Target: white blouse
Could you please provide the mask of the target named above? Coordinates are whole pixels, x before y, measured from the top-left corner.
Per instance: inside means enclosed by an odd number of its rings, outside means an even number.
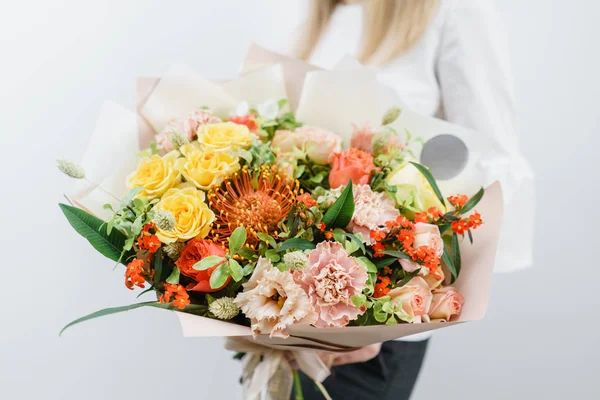
[[[516,128],[512,81],[504,26],[492,0],[442,0],[438,11],[420,40],[407,53],[377,69],[379,79],[396,90],[406,106],[420,113],[439,117],[474,130],[483,135],[489,135],[495,146],[489,161],[487,184],[497,180],[501,181],[505,198],[505,221],[495,271],[507,272],[530,266],[532,261],[534,191],[532,170],[520,153]],[[325,68],[332,68],[343,56],[356,54],[362,28],[361,4],[338,5],[327,29],[313,53],[310,62]]]

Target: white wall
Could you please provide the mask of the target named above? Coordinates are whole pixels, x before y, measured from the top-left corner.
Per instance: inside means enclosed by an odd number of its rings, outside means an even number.
[[[251,39],[272,43],[297,21],[296,8],[275,0],[250,1],[108,1],[43,0],[3,3],[0,15],[0,131],[4,151],[0,163],[0,231],[2,284],[0,288],[0,397],[19,399],[163,399],[174,395],[192,398],[239,398],[238,378],[239,366],[215,339],[182,339],[175,315],[157,310],[141,310],[96,320],[72,329],[59,339],[57,333],[66,322],[96,309],[135,302],[134,295],[123,288],[123,269],[115,269],[72,231],[55,205],[72,184],[54,170],[55,157],[79,158],[84,152],[102,101],[109,99],[133,107],[135,77],[158,75],[176,60],[183,60],[210,77],[233,77]],[[596,254],[598,180],[600,68],[596,39],[600,36],[600,7],[596,1],[507,1],[501,3],[509,27],[519,105],[523,147],[537,174],[536,268],[496,278],[486,320],[445,330],[435,334],[414,398],[489,399],[592,399],[600,397],[600,381],[596,378],[600,347],[596,312],[600,306],[596,289],[600,276]]]

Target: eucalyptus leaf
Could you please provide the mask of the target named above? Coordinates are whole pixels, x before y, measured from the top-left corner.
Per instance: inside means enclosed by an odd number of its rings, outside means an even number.
[[[229,250],[232,255],[237,253],[242,247],[245,243],[247,238],[247,234],[245,228],[240,226],[234,230],[229,239]]]
[[[336,227],[345,228],[350,222],[354,213],[354,200],[352,188],[352,180],[351,180],[339,197],[324,214],[322,222],[328,227]]]
[[[432,188],[436,196],[441,203],[441,204],[445,204],[445,201],[443,195],[442,195],[440,190],[435,179],[428,169],[424,166],[418,163],[414,162],[409,162],[418,169],[425,177],[428,182]]]
[[[215,289],[219,288],[224,285],[227,280],[229,276],[228,270],[226,264],[222,264],[213,271],[210,277],[209,283],[211,288]]]
[[[223,257],[212,255],[211,255],[204,258],[198,262],[194,264],[192,268],[200,271],[208,269],[224,261],[226,259]]]
[[[373,273],[377,273],[377,266],[366,257],[357,257],[356,260],[367,269],[368,272]]]
[[[232,277],[236,282],[240,281],[243,277],[244,275],[243,270],[241,266],[236,260],[232,259],[230,259],[228,264],[229,266],[229,270]]]
[[[257,235],[257,236],[260,240],[265,242],[269,244],[271,247],[275,248],[277,247],[277,243],[275,239],[271,236],[267,234],[262,232],[258,232]]]
[[[167,283],[172,284],[179,284],[180,276],[180,271],[178,267],[174,267],[173,271],[172,272],[166,280]]]

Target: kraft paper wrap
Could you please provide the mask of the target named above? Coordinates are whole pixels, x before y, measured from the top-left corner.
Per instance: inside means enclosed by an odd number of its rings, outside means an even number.
[[[109,217],[101,206],[105,203],[117,204],[127,191],[124,183],[128,174],[135,170],[137,151],[146,146],[171,118],[183,117],[196,108],[209,105],[219,115],[226,116],[235,110],[236,105],[245,100],[253,106],[265,101],[288,97],[290,109],[295,111],[298,119],[309,125],[317,125],[340,134],[347,143],[351,132],[351,123],[371,122],[376,125],[389,106],[403,104],[391,90],[379,83],[372,72],[350,59],[343,59],[333,71],[325,71],[300,61],[291,59],[252,45],[242,68],[239,79],[228,82],[214,82],[181,65],[175,66],[161,78],[139,78],[137,84],[138,105],[135,114],[113,104],[104,107],[90,147],[82,163],[93,183],[80,182],[70,199],[73,203],[101,217]],[[474,232],[475,244],[461,243],[462,271],[455,285],[466,300],[459,319],[451,322],[319,329],[304,324],[289,327],[290,337],[286,340],[270,338],[266,335],[257,336],[256,342],[275,349],[348,351],[355,347],[408,336],[482,318],[487,307],[492,275],[503,215],[503,200],[500,185],[496,183],[488,187],[478,208],[484,220],[484,225]],[[485,145],[471,131],[435,118],[422,116],[402,107],[402,113],[393,125],[400,133],[409,130],[415,136],[427,139],[442,133],[450,133],[461,138],[470,150],[470,160],[464,172],[457,177],[439,184],[444,193],[474,193],[482,181],[478,166],[478,153]],[[250,328],[227,322],[177,312],[185,336],[251,337]]]

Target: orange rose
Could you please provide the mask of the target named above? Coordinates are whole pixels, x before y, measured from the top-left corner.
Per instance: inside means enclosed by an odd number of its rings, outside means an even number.
[[[330,171],[329,182],[332,189],[345,185],[352,179],[353,184],[368,184],[371,176],[372,171],[376,168],[373,162],[373,157],[368,153],[355,148],[351,148],[340,153],[335,153],[331,173]]]
[[[194,270],[193,266],[204,258],[211,255],[225,257],[225,250],[219,245],[210,241],[202,239],[194,239],[189,242],[182,250],[179,258],[176,262],[176,264],[182,274],[193,279],[198,283],[190,290],[206,293],[218,291],[227,285],[231,278],[230,276],[223,286],[214,289],[210,287],[209,281],[212,273],[221,263],[202,271]]]

